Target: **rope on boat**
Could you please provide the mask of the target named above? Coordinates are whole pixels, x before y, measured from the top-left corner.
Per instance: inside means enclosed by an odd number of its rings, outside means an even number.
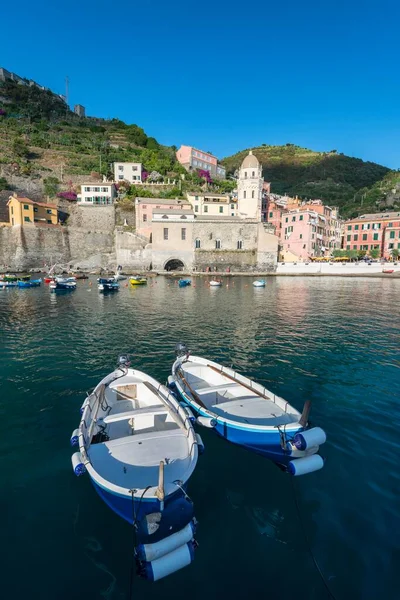
[[[133,534],[133,544],[132,559],[130,577],[129,591],[128,600],[132,599],[134,574],[136,561],[136,549],[137,545],[136,526],[142,500],[145,494],[152,486],[147,486],[143,491],[138,504],[138,508],[135,515],[134,493],[138,490],[134,489],[128,490],[131,492],[132,504],[132,512]]]
[[[298,518],[300,522],[307,548],[312,559],[316,569],[325,587],[329,597],[333,600],[337,600],[331,591],[320,567],[313,552],[307,533],[307,530],[302,517],[298,500],[298,497],[294,481],[294,477],[290,476],[293,494]]]

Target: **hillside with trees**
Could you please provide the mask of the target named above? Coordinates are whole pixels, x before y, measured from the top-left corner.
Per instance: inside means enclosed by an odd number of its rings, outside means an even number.
[[[83,118],[74,114],[59,95],[33,86],[26,86],[11,82],[0,82],[0,167],[3,167],[0,180],[0,190],[11,189],[12,177],[26,178],[26,191],[30,193],[29,182],[39,182],[39,187],[46,195],[53,196],[60,192],[72,199],[77,195],[70,180],[85,176],[112,178],[111,166],[113,162],[133,161],[142,163],[148,181],[175,182],[164,189],[158,194],[165,197],[179,197],[188,191],[195,192],[207,188],[210,192],[231,192],[236,187],[232,177],[249,150],[244,150],[221,161],[227,168],[228,180],[210,182],[208,172],[188,173],[175,158],[176,146],[163,146],[136,124],[127,124],[118,119]],[[282,146],[263,146],[252,149],[262,164],[265,179],[271,182],[271,191],[278,194],[297,195],[304,199],[321,199],[328,204],[338,206],[343,216],[352,217],[361,213],[400,207],[400,173],[378,164],[346,156],[334,150],[327,152],[316,152],[290,144]],[[143,189],[127,186],[127,198],[143,193]],[[146,189],[146,195],[152,196],[152,192]]]
[[[17,175],[43,181],[45,193],[52,196],[60,189],[61,178],[63,173],[73,177],[87,175],[113,177],[112,162],[140,162],[143,166],[145,179],[162,182],[175,181],[177,186],[160,193],[166,197],[180,196],[187,190],[200,191],[206,184],[210,190],[218,192],[231,191],[235,185],[230,181],[211,181],[201,172],[188,173],[176,159],[176,146],[163,146],[153,137],[147,135],[143,129],[135,124],[127,124],[118,119],[105,119],[76,116],[58,95],[35,87],[22,86],[12,82],[0,82],[0,164],[5,165]],[[127,189],[128,195],[133,196],[136,191]],[[0,184],[4,190],[7,185],[2,179]],[[147,190],[145,195],[152,195]]]
[[[334,150],[327,152],[317,152],[291,144],[279,146],[264,145],[251,149],[262,164],[264,178],[271,183],[271,192],[283,195],[298,196],[304,199],[320,199],[330,205],[339,207],[342,215],[348,217],[356,216],[362,212],[371,212],[382,209],[396,208],[400,207],[400,172],[393,171],[381,165],[346,156]],[[250,149],[246,149],[222,160],[229,174],[233,174],[238,168]]]

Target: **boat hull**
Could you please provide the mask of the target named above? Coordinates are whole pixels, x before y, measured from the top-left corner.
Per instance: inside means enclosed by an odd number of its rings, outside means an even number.
[[[131,497],[121,496],[101,487],[91,478],[92,483],[96,491],[103,501],[119,516],[132,525],[135,519],[141,543],[146,543],[147,534],[140,525],[146,515],[152,514],[160,512],[160,502],[156,498],[148,499],[135,497],[133,505]],[[168,536],[184,527],[194,518],[193,504],[182,491],[187,486],[182,486],[182,490],[177,488],[176,492],[166,497],[164,503],[163,517],[165,522],[157,531],[150,536],[153,543],[164,537],[167,532]]]
[[[213,429],[218,436],[233,444],[241,446],[249,450],[265,457],[281,465],[287,466],[293,457],[287,450],[282,447],[280,433],[276,430],[268,432],[262,429],[247,429],[239,425],[233,425],[222,419],[216,419],[217,423]],[[212,414],[202,410],[200,411],[196,410],[196,406],[191,402],[189,396],[177,390],[181,398],[197,417],[214,418]],[[300,426],[297,430],[291,431],[290,438],[304,429]]]

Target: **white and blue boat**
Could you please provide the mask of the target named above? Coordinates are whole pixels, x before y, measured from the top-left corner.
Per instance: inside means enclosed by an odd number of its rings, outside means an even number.
[[[60,277],[56,277],[55,280],[50,282],[49,287],[51,292],[58,292],[71,291],[75,290],[77,285],[75,277],[70,277],[64,278]]]
[[[42,279],[40,278],[36,280],[18,280],[17,284],[19,288],[37,287],[41,285],[42,281]]]
[[[97,492],[105,503],[117,514],[135,527],[135,556],[140,574],[149,580],[157,580],[191,563],[193,559],[195,544],[194,535],[196,522],[192,502],[186,492],[188,481],[196,466],[199,451],[204,450],[200,436],[194,432],[191,417],[167,388],[148,375],[130,367],[129,357],[122,355],[116,370],[105,377],[83,403],[79,428],[72,433],[71,445],[79,445],[79,451],[72,456],[73,470],[77,476],[87,472]]]
[[[198,424],[211,428],[221,437],[233,443],[265,456],[293,475],[301,475],[321,469],[324,463],[323,458],[318,454],[319,446],[326,441],[325,431],[318,427],[310,428],[307,421],[311,403],[307,401],[302,414],[283,399],[259,384],[229,368],[204,358],[190,355],[185,344],[179,343],[176,348],[177,357],[172,368],[172,375],[169,380],[170,387],[175,390],[183,402],[195,415]]]
[[[186,287],[191,285],[191,280],[189,279],[179,279],[178,283],[179,287]]]
[[[266,286],[266,284],[265,280],[257,280],[253,282],[253,286],[258,288],[262,288]]]
[[[101,292],[105,293],[110,292],[114,292],[119,290],[119,283],[114,279],[116,278],[99,278],[98,281],[98,290]]]

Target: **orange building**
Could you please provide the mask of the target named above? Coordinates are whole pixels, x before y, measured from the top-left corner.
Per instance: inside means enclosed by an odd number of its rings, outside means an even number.
[[[58,225],[58,210],[56,205],[40,202],[36,202],[24,197],[19,197],[14,195],[9,197],[7,204],[9,211],[9,221],[12,226],[20,225],[21,226],[25,226],[29,224],[43,224]]]
[[[389,212],[387,213],[378,213],[362,215],[345,223],[345,228],[343,246],[345,250],[362,250],[368,253],[372,250],[379,251],[379,256],[384,258],[389,259],[393,256],[392,250],[396,250],[400,251],[400,212]]]

